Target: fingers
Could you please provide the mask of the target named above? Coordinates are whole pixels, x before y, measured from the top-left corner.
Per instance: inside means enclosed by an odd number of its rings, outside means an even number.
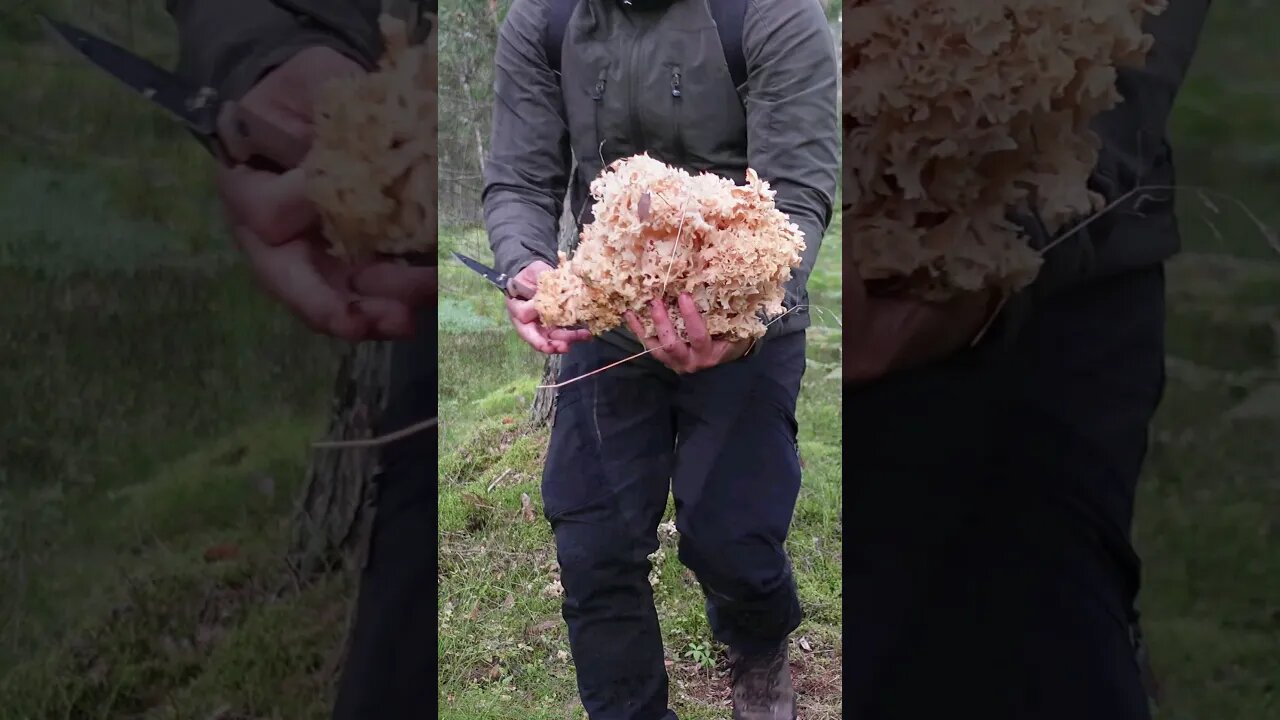
[[[240,165],[232,168],[220,167],[217,172],[216,184],[233,224],[245,227],[261,240],[271,244],[278,245],[304,234],[319,224],[318,213],[306,194],[304,170],[296,169],[280,174]]]
[[[507,288],[508,292],[514,297],[526,300],[530,300],[536,295],[536,289],[523,281],[518,276],[509,280]]]
[[[515,275],[513,280],[518,281],[527,287],[536,288],[538,277],[545,272],[552,269],[550,265],[541,260],[535,260],[528,265]]]
[[[531,300],[523,300],[512,298],[508,298],[506,302],[509,314],[515,322],[522,324],[526,324],[537,323],[540,319],[538,312]]]
[[[388,262],[376,262],[367,266],[357,269],[351,277],[351,287],[357,293],[364,296],[392,299],[410,307],[421,307],[436,304],[438,296],[437,268],[405,265]]]
[[[531,301],[507,298],[507,305],[509,317],[519,337],[540,353],[547,354],[566,354],[573,343],[590,337],[589,331],[584,338],[580,331],[546,328],[541,325],[540,318]]]
[[[235,239],[246,256],[257,279],[267,292],[284,304],[314,331],[348,339],[358,339],[367,333],[369,323],[352,304],[353,298],[347,293],[338,291],[325,277],[317,264],[312,261],[305,241],[273,245],[264,241],[247,227],[237,227],[234,231]]]
[[[540,327],[535,323],[518,322],[513,317],[512,322],[518,336],[537,351],[544,354],[562,354],[568,351],[567,345],[562,342],[553,341],[544,335]]]
[[[536,293],[536,289],[538,285],[538,277],[545,272],[553,269],[545,261],[535,260],[520,271],[508,281],[507,290],[510,295],[522,299],[532,299]]]
[[[410,307],[397,300],[379,297],[362,297],[354,302],[356,311],[370,322],[372,329],[372,335],[383,338],[402,338],[411,337],[415,331],[415,325]]]
[[[659,343],[663,348],[662,352],[669,356],[682,369],[688,367],[691,354],[689,345],[681,340],[671,322],[664,302],[656,300],[651,302],[651,315]]]
[[[713,342],[707,330],[706,324],[697,308],[692,296],[687,293],[681,293],[678,300],[678,305],[685,324],[686,335],[693,355],[705,358],[709,356],[713,350]]]
[[[579,342],[591,339],[592,333],[586,329],[552,328],[546,331],[547,336],[554,340],[569,343]]]
[[[298,111],[309,119],[320,92],[326,83],[336,78],[357,76],[366,72],[360,65],[345,55],[323,45],[317,45],[302,50],[279,68],[284,71],[282,80],[296,86],[301,91],[295,101]]]
[[[638,316],[632,311],[627,311],[624,316],[625,321],[632,332],[641,342],[653,357],[676,372],[684,372],[683,366],[663,348],[661,343],[651,336],[646,336],[645,330]]]
[[[354,342],[370,339],[406,337],[414,331],[410,307],[394,299],[360,297],[349,289],[350,269],[306,239],[299,239],[279,245],[264,242],[247,228],[236,227],[234,235],[259,283],[272,295],[315,332]]]
[[[642,323],[637,315],[632,311],[628,310],[624,315],[624,319],[628,327],[653,357],[669,367],[673,367],[673,361],[668,354],[664,352],[659,343],[655,342],[653,337],[647,336]]]

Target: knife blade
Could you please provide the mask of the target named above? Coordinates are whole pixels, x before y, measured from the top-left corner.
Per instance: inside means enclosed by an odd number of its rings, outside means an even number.
[[[213,88],[194,86],[172,73],[110,41],[68,23],[37,14],[46,28],[92,65],[129,87],[185,125],[216,159],[228,165],[246,163],[258,158],[282,168],[292,168],[300,164],[308,149],[308,141],[237,103],[220,99]]]
[[[467,256],[455,251],[452,255],[464,265],[484,278],[509,297],[516,299],[530,299],[535,295],[534,291],[522,283],[509,276],[483,264]]]

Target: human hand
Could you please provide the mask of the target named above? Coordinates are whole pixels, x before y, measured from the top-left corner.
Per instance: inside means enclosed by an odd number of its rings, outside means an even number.
[[[436,302],[437,279],[435,267],[413,267],[380,259],[354,265],[328,254],[321,232],[318,213],[307,197],[303,169],[286,167],[282,172],[245,165],[218,168],[215,181],[236,239],[260,285],[315,331],[352,341],[409,336],[413,331],[413,310]],[[262,78],[241,100],[240,104],[309,143],[312,139],[312,107],[322,85],[331,79],[365,72],[356,62],[329,48],[314,47],[301,51]]]
[[[843,358],[843,379],[846,384],[862,384],[879,379],[894,371],[921,366],[951,356],[973,341],[990,317],[996,296],[992,291],[965,294],[943,304],[907,298],[868,297],[865,285],[856,272],[846,268],[845,317],[852,318],[852,331]]]
[[[639,338],[654,357],[677,373],[685,374],[707,369],[741,358],[751,347],[753,340],[729,341],[712,339],[692,297],[686,293],[682,293],[677,301],[680,313],[684,320],[687,342],[680,340],[670,319],[664,303],[658,300],[651,301],[651,316],[655,326],[656,338],[645,336],[644,327],[634,312],[628,311],[625,317],[629,328]]]
[[[548,328],[543,326],[532,301],[537,285],[538,276],[552,268],[545,262],[538,260],[525,267],[509,281],[506,303],[510,319],[519,337],[539,352],[546,354],[566,354],[572,344],[592,338],[591,332],[584,329]]]

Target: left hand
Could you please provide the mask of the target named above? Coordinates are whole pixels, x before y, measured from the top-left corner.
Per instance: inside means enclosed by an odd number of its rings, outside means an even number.
[[[643,325],[634,312],[628,311],[625,317],[628,326],[655,358],[677,373],[686,374],[708,369],[741,358],[749,349],[753,341],[749,339],[734,342],[711,339],[706,326],[691,296],[682,293],[677,301],[685,326],[687,342],[680,340],[668,314],[664,303],[659,300],[651,301],[651,313],[657,337],[646,337]]]
[[[281,173],[244,165],[217,168],[216,184],[236,240],[257,280],[267,291],[315,331],[351,341],[405,337],[413,334],[415,309],[432,306],[437,300],[437,268],[415,267],[380,258],[356,264],[340,260],[326,252],[318,211],[307,197],[305,175],[300,168],[287,168]],[[363,74],[364,70],[354,61],[325,46],[303,49],[264,76],[239,102],[310,144],[313,132],[313,104],[320,87],[334,78]]]
[[[969,293],[944,303],[930,302],[906,298],[887,298],[868,296],[865,286],[856,272],[846,268],[845,316],[854,318],[844,357],[843,377],[846,384],[862,384],[879,379],[894,371],[921,366],[950,356],[971,343],[989,320],[997,296],[991,291]]]

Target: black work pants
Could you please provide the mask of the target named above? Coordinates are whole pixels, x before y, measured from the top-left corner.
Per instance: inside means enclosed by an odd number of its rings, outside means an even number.
[[[682,377],[650,361],[624,364],[561,388],[543,479],[544,510],[554,532],[564,594],[563,608],[582,701],[592,720],[657,720],[670,717],[662,640],[648,576],[648,556],[659,548],[657,530],[670,492],[675,498],[679,561],[695,573],[703,589],[714,638],[745,653],[776,647],[800,622],[802,614],[784,545],[801,483],[794,410],[805,363],[805,335],[797,333],[770,340],[748,358]],[[626,357],[628,352],[598,340],[574,346],[564,360],[561,379],[577,377]]]
[[[1145,720],[1150,717],[1129,635],[1140,565],[1129,543],[1134,491],[1147,447],[1148,426],[1163,391],[1163,268],[1156,267],[1088,283],[1044,302],[1010,345],[983,345],[948,362],[844,393],[846,614],[844,620],[846,713],[860,720],[914,720],[933,717],[972,717],[992,720]]]

